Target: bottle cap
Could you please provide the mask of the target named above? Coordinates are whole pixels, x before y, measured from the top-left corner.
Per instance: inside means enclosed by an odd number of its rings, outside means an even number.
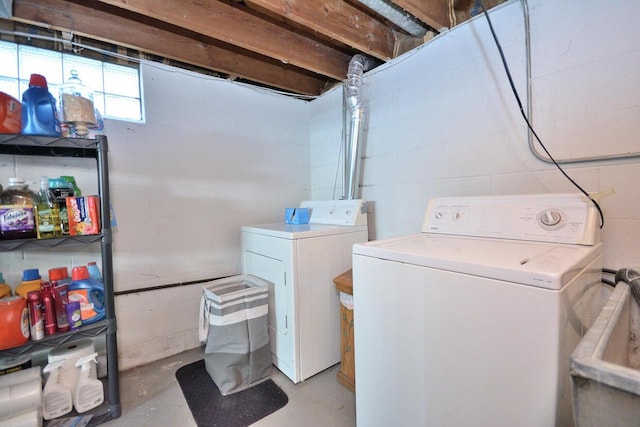
[[[29,281],[41,279],[40,272],[39,274],[39,269],[35,268],[37,269],[27,269],[23,271],[22,281]]]
[[[26,182],[24,178],[12,177],[10,179],[9,177],[8,184],[10,186],[26,186]]]
[[[58,281],[69,278],[67,267],[57,267],[55,268],[49,269],[48,273],[49,275],[49,280],[52,281]]]
[[[46,89],[48,89],[47,81],[45,76],[38,74],[31,74],[29,83],[29,87],[40,87]]]
[[[71,184],[65,179],[60,177],[61,178],[50,178],[48,181],[49,187],[54,189],[57,188],[73,188]]]
[[[79,267],[74,267],[72,270],[72,281],[76,281],[86,279],[90,278],[88,270],[86,266],[77,266]]]

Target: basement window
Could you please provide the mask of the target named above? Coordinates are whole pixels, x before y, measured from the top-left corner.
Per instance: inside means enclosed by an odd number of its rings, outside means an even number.
[[[50,93],[58,100],[59,94],[59,87],[69,78],[71,70],[76,70],[83,84],[91,88],[94,94],[94,105],[104,118],[141,122],[143,118],[139,66],[121,65],[36,47],[0,41],[0,90],[20,100],[22,94],[28,87],[30,77],[32,73],[42,74],[46,77]]]

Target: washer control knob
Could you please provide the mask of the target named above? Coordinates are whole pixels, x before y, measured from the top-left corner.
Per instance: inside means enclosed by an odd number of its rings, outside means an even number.
[[[560,211],[553,209],[549,209],[544,211],[540,214],[539,219],[540,223],[544,226],[549,227],[557,226],[562,220],[562,214]]]
[[[438,211],[437,210],[434,214],[434,218],[437,220],[441,220],[443,217],[443,213]]]

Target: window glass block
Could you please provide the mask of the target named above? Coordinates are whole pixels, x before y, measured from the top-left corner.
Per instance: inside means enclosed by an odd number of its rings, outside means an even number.
[[[0,41],[0,90],[20,100],[23,92],[27,90],[31,74],[40,74],[46,77],[49,91],[59,103],[59,88],[71,77],[71,70],[76,70],[83,84],[93,91],[94,107],[106,118],[142,121],[142,102],[139,67],[114,64],[67,53],[63,53],[4,41]]]
[[[72,69],[78,72],[78,76],[84,85],[88,87],[92,90],[102,92],[103,90],[102,62],[100,61],[89,59],[67,54],[63,56],[64,81],[66,82],[70,78]]]
[[[100,92],[94,92],[94,106],[100,113],[104,118],[105,114],[105,104],[104,106],[105,100],[104,93]]]
[[[21,101],[21,94],[18,81],[19,80],[0,76],[0,91],[5,93],[11,96],[20,101]]]
[[[108,64],[104,63],[104,74],[105,92],[110,94],[121,95],[139,98],[139,71],[135,68],[120,66],[113,64]]]
[[[141,120],[141,115],[140,100],[135,98],[130,98],[112,95],[105,95],[106,112],[106,116],[116,118],[121,118],[137,120]]]
[[[48,84],[58,84],[62,83],[62,76],[61,55],[60,53],[43,49],[20,45],[18,50],[19,52],[19,75],[21,79],[28,81],[32,73],[44,75]]]
[[[0,41],[0,74],[7,77],[18,78],[18,64],[17,45],[13,43],[4,42]]]

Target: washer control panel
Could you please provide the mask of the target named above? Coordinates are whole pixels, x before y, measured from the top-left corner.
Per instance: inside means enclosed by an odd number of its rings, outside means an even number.
[[[511,196],[451,197],[434,198],[430,200],[424,219],[422,231],[427,233],[460,235],[533,241],[593,245],[599,242],[599,216],[592,202],[581,194],[554,193],[550,194],[517,195]]]

